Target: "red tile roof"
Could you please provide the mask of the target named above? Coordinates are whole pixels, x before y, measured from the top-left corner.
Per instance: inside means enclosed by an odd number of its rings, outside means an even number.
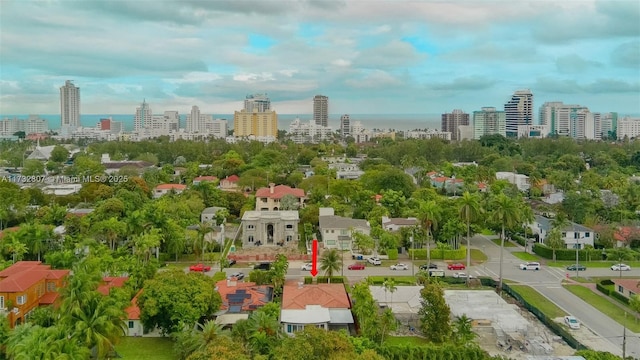
[[[343,284],[316,284],[300,286],[293,284],[285,284],[283,289],[282,304],[282,309],[304,309],[308,305],[320,305],[325,308],[351,308],[350,302]]]
[[[232,175],[227,177],[223,180],[225,180],[229,182],[234,183],[239,181],[239,177],[236,175]]]
[[[155,189],[158,190],[185,190],[187,186],[182,184],[159,184],[161,185],[157,185]]]
[[[4,230],[0,231],[0,240],[3,237],[6,232],[14,232],[20,229],[19,228],[18,226],[14,227],[6,228]]]
[[[39,304],[42,305],[49,305],[54,304],[56,300],[59,296],[59,293],[55,292],[51,292],[44,294],[39,300]]]
[[[615,240],[623,242],[626,242],[637,237],[640,238],[640,228],[636,227],[627,226],[623,227],[620,227],[618,230],[614,232],[614,236]]]
[[[7,268],[0,272],[0,292],[6,293],[23,292],[25,291],[38,282],[47,279],[59,279],[69,274],[69,270],[51,270],[49,265],[45,265],[38,261],[20,261]]]
[[[127,312],[128,320],[139,320],[141,311],[137,304],[137,300],[140,295],[143,291],[143,289],[141,289],[134,297],[131,301],[131,305],[125,309],[126,314]]]
[[[253,282],[235,282],[224,280],[222,280],[216,283],[216,288],[221,297],[223,302],[220,308],[221,310],[225,310],[229,308],[227,297],[228,295],[237,293],[238,290],[243,290],[251,296],[243,301],[242,311],[253,311],[257,307],[261,307],[271,301],[270,295],[272,295],[271,287],[267,285],[257,285]]]
[[[640,279],[611,279],[615,285],[619,285],[628,290],[633,292],[637,294],[640,294]]]
[[[278,185],[273,187],[273,193],[271,192],[272,188],[270,187],[265,188],[261,188],[257,191],[255,196],[259,198],[264,198],[279,199],[289,194],[299,198],[305,197],[305,193],[303,189],[292,188],[288,186],[284,185]]]
[[[119,288],[123,287],[125,282],[130,278],[127,277],[104,277],[103,280],[104,283],[99,286],[97,290],[99,292],[106,296],[107,295],[109,295],[110,289],[114,287],[118,287]]]

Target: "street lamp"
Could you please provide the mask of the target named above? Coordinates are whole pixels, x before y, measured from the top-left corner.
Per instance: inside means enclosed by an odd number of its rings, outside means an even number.
[[[585,238],[583,237],[578,237],[577,239],[576,237],[576,242],[574,245],[574,246],[576,250],[576,278],[579,278],[579,253],[580,245],[579,240]]]

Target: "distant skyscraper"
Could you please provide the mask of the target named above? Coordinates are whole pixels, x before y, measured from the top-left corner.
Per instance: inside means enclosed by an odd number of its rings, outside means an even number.
[[[518,126],[529,125],[533,125],[533,93],[527,89],[525,90],[518,90],[513,94],[511,99],[504,106],[506,117],[506,136],[511,137],[518,137]]]
[[[561,102],[546,102],[539,108],[539,118],[542,125],[547,125],[550,135],[575,137],[573,136],[579,136],[580,133],[577,129],[581,123],[584,124],[584,122],[579,114],[589,111],[587,107],[579,105],[564,104]]]
[[[498,134],[505,136],[506,128],[505,112],[501,111],[496,111],[496,107],[483,107],[481,111],[473,111],[474,133],[474,139],[478,140],[483,136],[487,135]]]
[[[341,116],[340,121],[340,128],[341,136],[344,138],[351,136],[351,127],[350,116],[347,114],[345,114]]]
[[[264,94],[257,94],[247,95],[244,102],[244,110],[250,113],[255,111],[260,112],[268,112],[271,108],[270,100],[266,93]]]
[[[150,108],[148,102],[147,104],[145,99],[140,106],[136,108],[136,111],[134,119],[134,132],[144,128],[150,128],[153,116],[152,115],[152,111]]]
[[[451,140],[460,140],[458,137],[458,126],[464,126],[469,125],[469,114],[463,112],[462,110],[456,109],[452,113],[448,113],[442,114],[441,131],[451,133]]]
[[[628,139],[626,140],[637,139],[640,135],[640,118],[632,118],[627,116],[617,121],[617,140],[623,140]]]
[[[68,127],[78,127],[80,124],[80,88],[75,86],[71,80],[67,80],[64,86],[60,87],[61,118],[61,125],[63,128]]]
[[[324,127],[328,127],[328,97],[321,95],[316,95],[313,100],[313,118],[316,124]]]

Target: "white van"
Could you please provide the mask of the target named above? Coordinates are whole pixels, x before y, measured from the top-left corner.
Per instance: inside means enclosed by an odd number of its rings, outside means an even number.
[[[434,269],[430,269],[428,272],[430,277],[443,277],[445,276],[445,272],[444,270]]]

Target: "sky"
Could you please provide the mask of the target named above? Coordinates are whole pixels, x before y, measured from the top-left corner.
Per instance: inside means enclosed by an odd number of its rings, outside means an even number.
[[[592,111],[640,114],[640,0],[488,1],[350,0],[111,0],[0,0],[0,114],[59,114],[59,89],[68,78],[80,87],[82,114],[132,114],[145,98],[155,113],[173,109],[185,114],[196,104],[203,113],[228,114],[241,109],[246,94],[267,93],[278,114],[312,114],[312,99],[317,93],[328,96],[330,114],[435,114],[461,109],[469,113],[487,105],[502,108],[516,89],[532,89],[535,109],[548,100],[588,106]]]

